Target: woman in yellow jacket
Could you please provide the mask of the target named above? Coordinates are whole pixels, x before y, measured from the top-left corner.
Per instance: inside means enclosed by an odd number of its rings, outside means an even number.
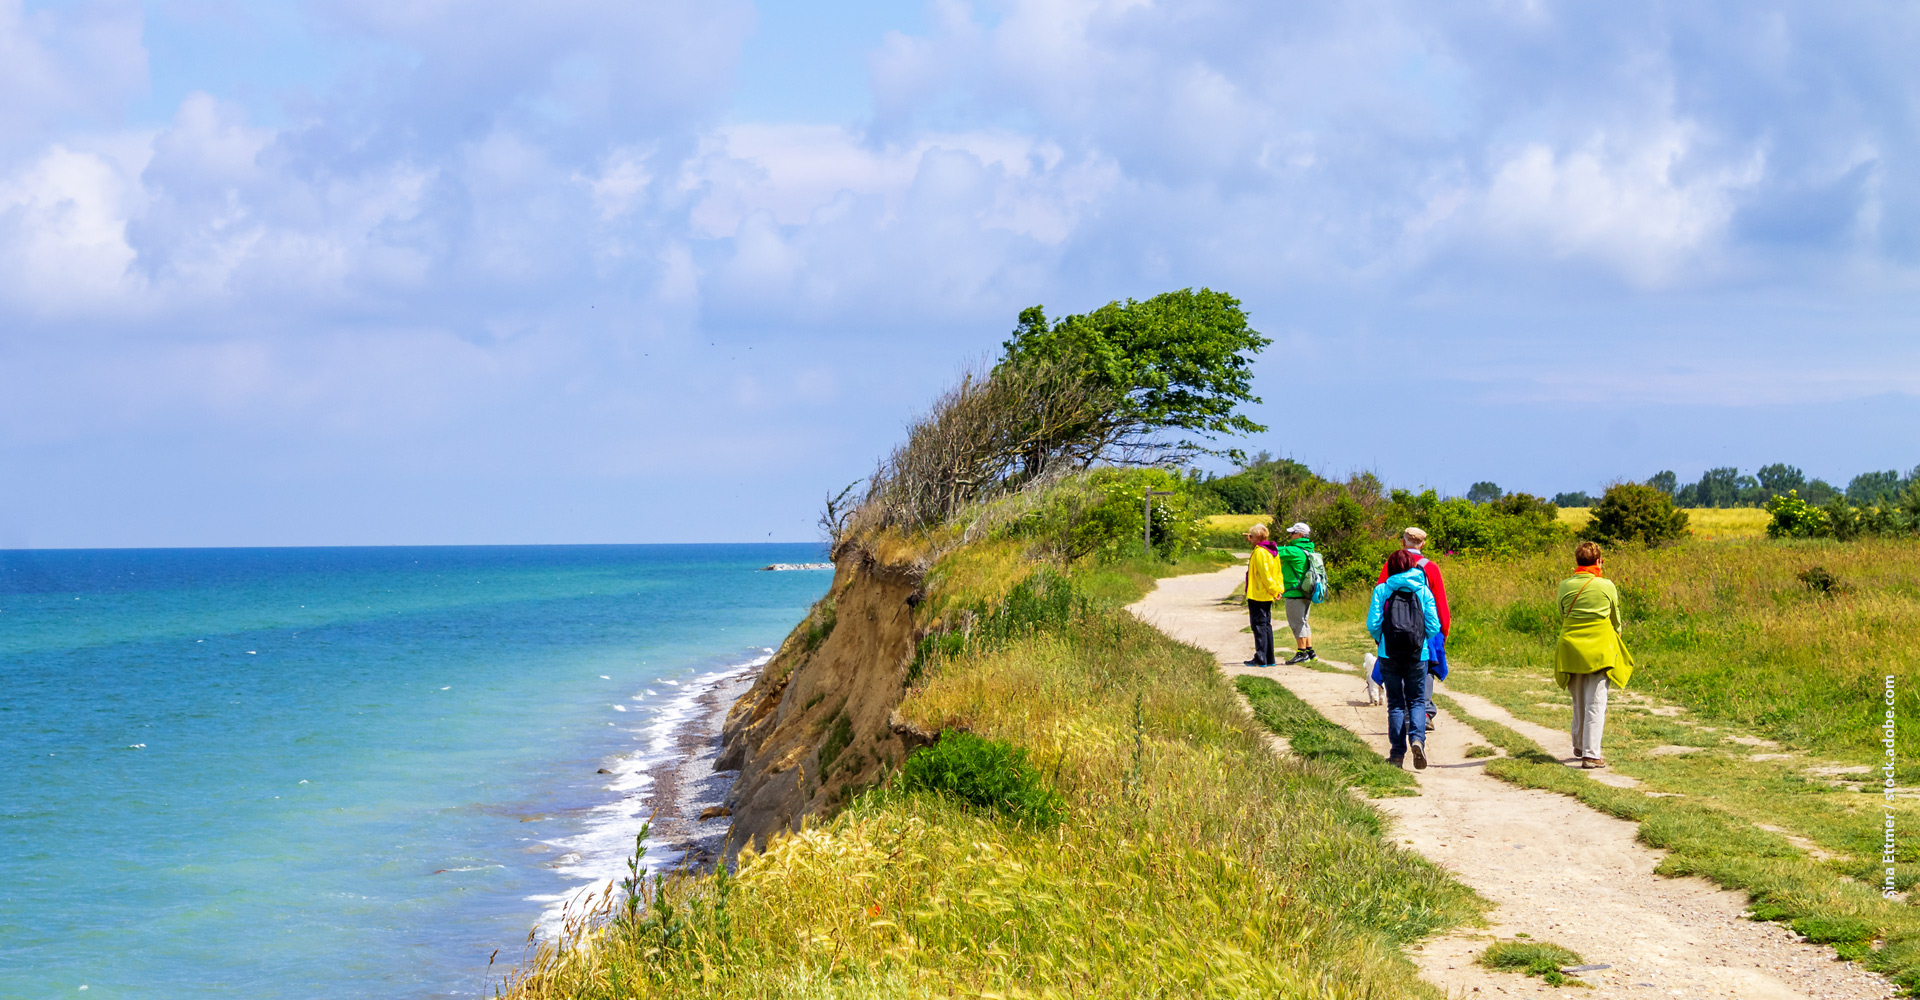
[[[1602,577],[1603,561],[1600,547],[1590,540],[1577,546],[1575,572],[1558,586],[1557,603],[1563,620],[1555,655],[1555,675],[1558,686],[1569,691],[1574,705],[1571,732],[1574,754],[1586,769],[1606,767],[1601,751],[1609,687],[1626,687],[1635,665],[1621,637],[1622,625],[1619,594],[1613,582]]]
[[[1254,524],[1245,536],[1252,545],[1245,588],[1251,628],[1254,636],[1255,650],[1253,658],[1244,662],[1245,666],[1255,667],[1275,665],[1272,629],[1272,606],[1284,590],[1277,545],[1270,541],[1269,530],[1265,524]]]

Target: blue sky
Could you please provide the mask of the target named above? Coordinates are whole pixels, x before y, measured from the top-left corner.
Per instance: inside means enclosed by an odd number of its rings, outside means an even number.
[[[1255,366],[1267,434],[1245,442],[1334,473],[1373,468],[1391,483],[1461,492],[1477,479],[1548,494],[1654,473],[1788,461],[1829,479],[1920,462],[1920,176],[1917,172],[1920,14],[1906,4],[1310,4],[1105,0],[832,4],[578,0],[526,6],[458,0],[0,2],[0,547],[805,540],[821,495],[867,473],[913,414],[966,364],[992,355],[1025,305],[1061,313],[1191,285],[1231,291],[1275,342]]]

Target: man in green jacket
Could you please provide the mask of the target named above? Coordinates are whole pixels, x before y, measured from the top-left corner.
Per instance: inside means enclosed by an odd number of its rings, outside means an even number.
[[[1278,552],[1285,588],[1283,595],[1288,626],[1295,636],[1296,652],[1286,663],[1293,665],[1317,658],[1312,646],[1309,616],[1312,605],[1309,553],[1314,551],[1309,526],[1302,521],[1289,526],[1287,540],[1279,545]]]

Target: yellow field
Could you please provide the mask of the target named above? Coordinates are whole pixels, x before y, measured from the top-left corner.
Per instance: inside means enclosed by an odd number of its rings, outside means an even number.
[[[1708,541],[1738,538],[1763,537],[1771,516],[1764,510],[1759,508],[1688,508],[1689,522],[1695,538]],[[1577,530],[1589,521],[1592,508],[1562,508],[1559,512],[1560,520]]]
[[[1271,523],[1271,515],[1259,514],[1246,515],[1238,514],[1216,514],[1205,518],[1203,523],[1209,528],[1229,529],[1242,534],[1255,523]]]

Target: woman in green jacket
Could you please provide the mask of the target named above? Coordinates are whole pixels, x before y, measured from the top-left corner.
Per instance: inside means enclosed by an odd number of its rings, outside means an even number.
[[[1602,578],[1603,560],[1599,545],[1585,540],[1575,550],[1576,571],[1559,585],[1557,599],[1562,621],[1555,657],[1556,682],[1571,693],[1573,708],[1571,734],[1575,757],[1588,769],[1606,767],[1601,748],[1609,687],[1626,687],[1635,665],[1621,637],[1622,623],[1618,591],[1613,582]]]

